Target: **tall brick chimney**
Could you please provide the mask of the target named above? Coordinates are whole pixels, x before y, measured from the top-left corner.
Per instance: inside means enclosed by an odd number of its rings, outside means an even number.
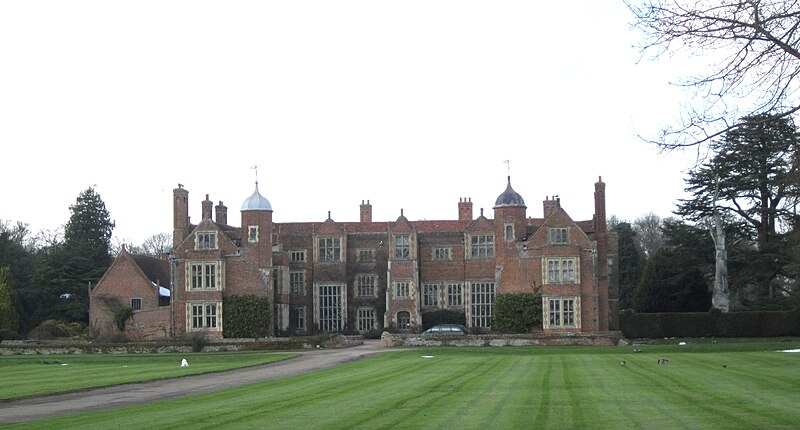
[[[468,222],[473,220],[473,205],[470,198],[459,198],[458,209],[458,220],[461,221]]]
[[[188,206],[188,191],[184,189],[182,184],[178,184],[177,188],[173,189],[173,247],[174,247],[181,243],[185,239],[188,234],[189,223]]]
[[[605,198],[605,184],[602,180],[602,176],[598,176],[598,181],[595,185],[595,192],[594,196],[595,204],[595,229],[597,233],[605,233],[607,228]]]
[[[546,218],[557,208],[560,207],[560,200],[557,196],[553,196],[552,199],[548,196],[543,202],[543,217]]]
[[[365,223],[372,223],[372,206],[367,199],[365,204],[363,200],[360,206],[360,222]]]
[[[209,199],[209,195],[207,193],[203,202],[201,202],[202,206],[202,218],[203,220],[207,219],[211,219],[212,213],[213,201],[212,203]]]
[[[219,201],[219,204],[215,206],[215,219],[218,224],[223,225],[227,225],[227,208],[222,201]]]

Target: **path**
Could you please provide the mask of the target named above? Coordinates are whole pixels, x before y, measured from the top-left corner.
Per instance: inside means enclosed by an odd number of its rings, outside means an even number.
[[[78,412],[92,411],[146,403],[152,401],[196,394],[257,382],[277,379],[323,369],[383,352],[379,340],[366,340],[363,345],[348,348],[316,350],[302,353],[298,358],[257,366],[221,372],[148,382],[121,385],[73,393],[24,399],[0,404],[0,425],[24,422],[37,419],[66,415]]]

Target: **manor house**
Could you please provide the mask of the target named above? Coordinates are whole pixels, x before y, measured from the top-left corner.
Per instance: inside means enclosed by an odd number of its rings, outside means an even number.
[[[199,330],[211,337],[222,337],[225,321],[224,296],[253,295],[269,298],[273,305],[273,332],[277,335],[327,332],[364,333],[388,328],[409,332],[442,315],[461,315],[467,327],[490,331],[496,294],[538,291],[542,296],[544,333],[590,333],[617,330],[617,237],[606,229],[605,185],[600,178],[594,185],[594,215],[591,220],[575,221],[565,212],[558,197],[544,199],[541,218],[528,217],[525,201],[512,187],[510,176],[505,189],[495,200],[493,218],[474,214],[471,198],[458,199],[456,220],[410,221],[401,213],[395,221],[373,221],[371,204],[362,200],[358,222],[337,222],[330,218],[320,222],[274,223],[272,204],[256,189],[241,205],[239,227],[229,225],[227,208],[221,201],[215,206],[207,194],[202,203],[202,218],[198,224],[189,223],[189,191],[179,184],[173,191],[173,245],[168,257],[154,262],[123,250],[90,295],[90,323],[99,326],[113,321],[112,304],[130,305],[136,310],[126,329],[142,338],[179,336]]]

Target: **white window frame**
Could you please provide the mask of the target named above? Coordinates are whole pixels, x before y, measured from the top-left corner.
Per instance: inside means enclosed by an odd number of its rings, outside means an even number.
[[[131,307],[134,311],[138,311],[142,310],[142,307],[143,303],[142,298],[131,298]],[[135,303],[138,303],[138,306],[135,305]]]
[[[345,295],[345,289],[343,285],[339,284],[319,284],[316,289],[317,315],[317,326],[320,331],[330,333],[343,331],[346,316]]]
[[[472,259],[487,259],[494,258],[495,253],[494,240],[494,234],[482,234],[480,235],[469,235],[470,257]]]
[[[576,296],[543,296],[543,323],[545,329],[559,329],[563,328],[578,329],[581,327],[580,316],[580,297]]]
[[[249,226],[248,229],[248,242],[252,243],[256,243],[259,242],[259,227],[257,226]]]
[[[186,263],[186,291],[219,291],[223,289],[222,263],[217,261],[191,261]]]
[[[491,324],[493,311],[493,307],[496,295],[496,287],[495,282],[485,281],[477,281],[470,284],[470,313],[469,317],[470,327],[485,328],[491,328]]]
[[[544,284],[576,284],[580,283],[580,257],[544,257],[542,265]]]
[[[218,236],[216,231],[204,231],[200,232],[195,232],[195,250],[214,250],[218,249]]]
[[[222,302],[188,302],[186,305],[187,321],[187,330],[192,331],[222,331]]]

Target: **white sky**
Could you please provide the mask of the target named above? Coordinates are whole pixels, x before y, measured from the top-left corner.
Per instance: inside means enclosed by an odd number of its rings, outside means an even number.
[[[670,61],[640,62],[629,12],[620,0],[584,0],[568,2],[506,1],[128,1],[7,1],[0,2],[0,130],[2,202],[0,219],[28,222],[32,231],[57,229],[70,218],[69,208],[81,191],[94,184],[116,223],[115,239],[139,245],[148,235],[172,230],[171,190],[180,182],[189,190],[191,221],[200,222],[200,202],[206,194],[229,207],[229,223],[239,225],[239,206],[252,192],[256,164],[261,193],[272,202],[275,222],[324,221],[331,210],[334,221],[358,221],[361,200],[372,202],[374,221],[395,221],[402,208],[409,219],[456,219],[458,198],[471,197],[476,217],[482,207],[490,219],[495,198],[505,190],[508,159],[513,188],[525,198],[529,216],[541,217],[543,198],[559,194],[564,208],[576,219],[589,219],[593,212],[594,183],[600,175],[607,184],[607,213],[629,220],[650,212],[669,217],[677,199],[683,197],[685,171],[695,154],[662,155],[635,134],[654,135],[659,126],[675,121],[683,94],[668,84],[684,74]]]

